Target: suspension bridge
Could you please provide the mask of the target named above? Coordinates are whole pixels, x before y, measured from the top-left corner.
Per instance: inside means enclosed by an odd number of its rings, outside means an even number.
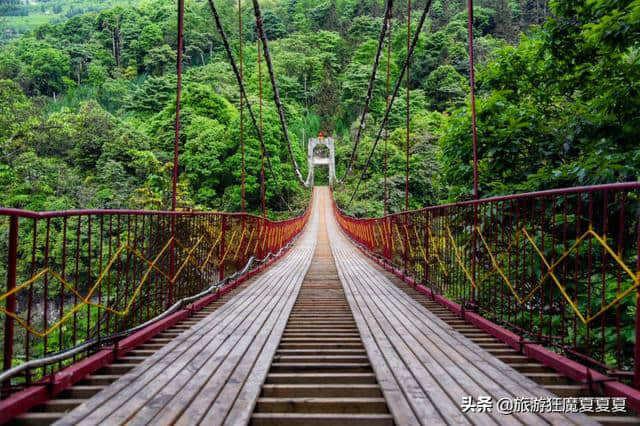
[[[474,199],[409,211],[410,62],[432,1],[425,1],[414,34],[407,30],[407,55],[393,89],[387,60],[386,111],[348,204],[353,201],[381,140],[384,148],[384,217],[353,218],[336,204],[333,191],[344,191],[353,171],[383,49],[390,46],[393,0],[387,0],[377,50],[351,154],[344,175],[336,176],[334,139],[320,136],[307,141],[308,174],[305,180],[292,149],[258,2],[253,0],[258,44],[259,100],[255,114],[244,87],[242,47],[234,54],[212,0],[211,14],[235,75],[240,93],[241,212],[231,213],[180,210],[178,204],[179,158],[184,2],[179,0],[176,116],[171,210],[86,210],[36,212],[0,207],[2,234],[1,270],[7,277],[0,298],[2,354],[0,422],[19,425],[82,424],[428,425],[435,424],[639,424],[640,396],[640,182],[568,188],[488,198],[479,197],[473,77],[473,3],[469,1],[470,80],[474,158]],[[266,219],[266,184],[287,204],[263,138],[262,61],[267,69],[283,137],[296,180],[311,192],[309,205],[286,220]],[[386,134],[389,114],[403,81],[406,85],[406,132],[405,211],[388,215]],[[245,213],[244,115],[261,146],[261,215]],[[314,168],[328,166],[331,187],[314,187]],[[238,13],[239,45],[243,45],[242,20]],[[317,147],[328,150],[328,157],[318,156]],[[411,22],[412,4],[407,4],[407,20]]]

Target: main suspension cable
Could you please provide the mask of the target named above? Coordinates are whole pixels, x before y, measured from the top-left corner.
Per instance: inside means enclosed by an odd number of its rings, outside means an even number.
[[[275,174],[263,137],[263,133],[258,124],[250,104],[243,82],[239,77],[239,72],[224,30],[218,13],[212,0],[208,0],[213,18],[221,38],[224,47],[241,92],[241,97],[244,97],[253,126],[253,128],[260,142],[265,155],[266,162],[275,185],[278,194],[283,203],[290,212],[292,210],[288,202],[284,197],[279,189],[281,186],[276,174]]]
[[[468,0],[468,38],[469,60],[470,67],[469,72],[470,98],[472,114],[472,138],[473,160],[473,174],[474,178],[473,191],[474,200],[479,198],[478,167],[477,129],[477,116],[476,107],[474,57],[474,31],[473,27],[474,21],[474,13],[473,0]]]
[[[385,122],[384,129],[384,151],[383,174],[384,185],[383,194],[383,213],[386,217],[388,213],[388,181],[387,183],[388,175],[388,154],[387,150],[388,134],[388,123]],[[386,91],[385,96],[386,104],[386,108],[389,108],[390,98],[390,69],[392,48],[392,16],[390,16],[387,38],[387,53],[386,76]]]
[[[348,209],[352,203],[370,164],[377,145],[381,137],[390,114],[390,111],[396,98],[409,62],[412,56],[414,51],[428,13],[433,0],[427,0],[418,25],[417,30],[413,38],[408,52],[402,68],[395,85],[393,95],[385,112],[382,123],[361,174],[355,188],[347,205]]]
[[[262,76],[261,53],[261,43],[259,37],[257,40],[257,58],[258,76],[259,98],[259,127],[261,134],[263,131],[263,97]],[[260,186],[262,215],[266,218],[266,205],[265,166],[265,150],[261,148],[261,188]]]
[[[287,147],[291,162],[294,168],[294,171],[298,180],[306,188],[308,185],[303,178],[296,160],[294,156],[292,146],[289,137],[282,103],[280,97],[271,60],[266,36],[262,26],[262,20],[260,8],[257,0],[253,0],[254,12],[256,21],[258,36],[261,40],[262,44],[265,62],[267,66],[270,78],[274,100],[276,105],[282,130]]]
[[[178,0],[178,39],[177,54],[176,71],[177,75],[176,98],[175,124],[174,127],[174,153],[172,175],[172,188],[171,209],[176,211],[177,203],[177,186],[179,175],[179,144],[180,140],[181,108],[182,80],[183,59],[184,37],[184,0]]]
[[[409,184],[410,162],[410,82],[411,58],[407,57],[406,84],[406,127],[405,150],[406,159],[405,172],[405,211],[409,211]],[[411,0],[407,0],[407,51],[409,51],[411,38]]]
[[[365,127],[366,115],[369,110],[369,106],[372,98],[374,85],[379,64],[379,60],[383,49],[386,32],[390,30],[391,22],[390,24],[392,14],[393,0],[387,0],[385,9],[384,20],[379,36],[378,45],[369,81],[367,93],[364,106],[361,115],[359,124],[350,159],[346,170],[342,178],[337,182],[341,184],[344,182],[351,172],[357,156],[357,152],[362,132]]]
[[[244,100],[243,96],[240,96],[240,101],[239,110],[240,116],[239,131],[241,150],[241,211],[245,212],[245,156],[244,133]],[[244,76],[243,63],[243,39],[242,16],[242,11],[241,0],[238,0],[238,21],[239,43],[239,49],[238,53],[239,63],[239,77],[242,82]]]

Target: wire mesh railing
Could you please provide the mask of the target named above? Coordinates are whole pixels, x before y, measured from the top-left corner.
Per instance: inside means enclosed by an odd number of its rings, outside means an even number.
[[[335,208],[337,220],[348,235],[372,254],[380,257],[431,290],[512,330],[528,341],[539,342],[584,364],[606,372],[640,389],[640,362],[638,305],[640,286],[640,182],[625,183],[554,190],[485,199],[438,206],[376,218],[356,219]]]
[[[92,341],[97,342],[85,351],[36,368],[27,369],[2,384],[3,396],[30,384],[82,358],[123,331],[130,329],[157,317],[178,301],[198,294],[248,264],[251,259],[261,259],[287,245],[304,227],[310,211],[290,220],[274,221],[250,214],[111,210],[91,210],[37,213],[12,209],[0,209],[0,273],[7,278],[0,290],[0,339],[3,343],[2,368],[5,372],[18,365],[66,351]]]

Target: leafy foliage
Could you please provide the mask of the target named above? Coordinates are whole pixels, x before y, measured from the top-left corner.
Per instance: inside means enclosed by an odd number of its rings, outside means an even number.
[[[173,156],[175,100],[176,11],[171,3],[153,0],[129,3],[114,1],[39,26],[5,45],[0,60],[0,84],[3,205],[39,209],[94,206],[168,207]],[[474,23],[478,84],[478,120],[481,192],[486,195],[570,185],[637,179],[640,156],[637,127],[639,106],[638,1],[596,0],[580,3],[537,0],[482,0],[476,6]],[[331,0],[327,1],[295,0],[263,3],[264,21],[297,161],[305,167],[305,139],[321,130],[337,136],[337,175],[342,176],[351,151],[384,12],[382,1]],[[425,31],[421,36],[411,68],[410,203],[414,207],[470,197],[472,184],[466,2],[435,0]],[[240,166],[239,99],[236,83],[213,25],[206,2],[187,0],[185,18],[185,66],[180,167],[180,202],[183,207],[236,210],[240,205]],[[390,113],[387,140],[380,143],[352,211],[361,215],[381,214],[384,181],[383,146],[387,146],[390,211],[404,209],[406,92],[401,90]],[[406,9],[399,3],[394,6],[391,58],[383,51],[354,175],[363,169],[386,106],[386,65],[389,58],[390,83],[394,84],[406,53]],[[289,203],[304,203],[304,192],[295,182],[273,105],[270,85],[263,68],[265,138],[279,185],[267,174],[269,211],[286,209],[278,194],[282,193]],[[258,78],[255,23],[250,2],[243,5],[245,82],[256,114]],[[245,110],[244,129],[248,209],[259,209],[260,146]],[[235,4],[220,4],[223,23],[237,55],[238,34]],[[52,0],[41,7],[62,14],[78,7],[75,0]],[[352,176],[337,197],[343,202],[349,198],[356,182]],[[25,6],[31,14],[39,4]],[[16,4],[5,13],[18,13]]]

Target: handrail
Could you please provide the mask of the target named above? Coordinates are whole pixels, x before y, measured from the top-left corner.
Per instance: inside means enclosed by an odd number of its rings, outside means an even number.
[[[460,206],[471,206],[503,201],[508,201],[535,198],[562,195],[568,195],[601,191],[616,191],[640,189],[640,181],[635,181],[631,182],[624,182],[605,184],[571,187],[545,190],[506,195],[493,196],[476,200],[468,200],[436,205],[405,211],[390,214],[383,216],[368,217],[367,219],[381,219],[385,217],[392,217],[406,214]],[[340,211],[348,215],[343,209],[337,206]]]
[[[16,374],[24,374],[23,381],[27,385],[62,368],[64,360],[82,353],[101,342],[112,340],[168,315],[182,304],[210,291],[250,267],[287,247],[304,228],[310,213],[310,205],[297,217],[277,221],[246,213],[99,209],[38,212],[0,207],[0,244],[10,249],[0,260],[0,269],[6,266],[6,288],[0,291],[0,334],[3,346],[0,380],[4,396],[12,391]]]
[[[583,364],[624,379],[640,389],[640,273],[640,181],[566,188],[494,197],[435,206],[372,218],[356,218],[348,215],[334,203],[335,216],[346,234],[373,256],[380,258],[417,284],[423,285],[431,291],[506,327],[524,339],[550,347]]]
[[[176,211],[154,210],[122,209],[84,209],[72,210],[39,212],[28,210],[12,208],[0,207],[0,216],[16,216],[22,218],[41,219],[93,215],[110,215],[123,216],[127,215],[144,216],[221,216],[242,217],[262,219],[272,222],[285,222],[295,220],[297,217],[279,220],[266,219],[258,215],[249,213],[233,212],[204,211],[196,210],[180,210]],[[299,214],[303,214],[305,210],[303,209]]]

